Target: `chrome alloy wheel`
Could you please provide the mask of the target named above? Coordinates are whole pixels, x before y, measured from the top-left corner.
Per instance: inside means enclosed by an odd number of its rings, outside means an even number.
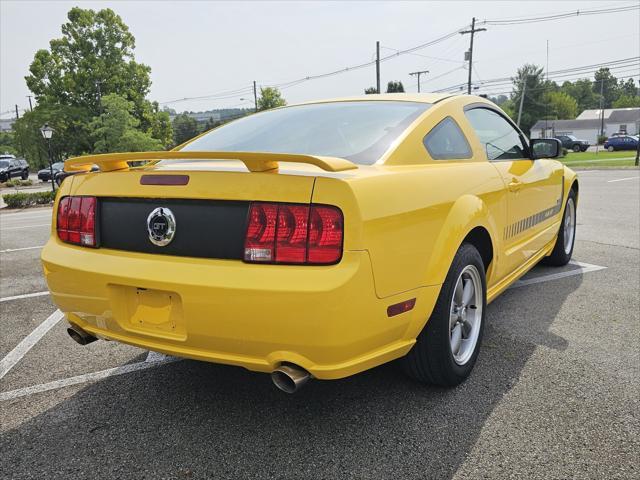
[[[450,307],[450,345],[454,360],[459,365],[464,365],[470,360],[476,347],[481,327],[483,302],[483,290],[480,274],[474,265],[467,265],[458,277]]]
[[[569,198],[565,209],[564,228],[564,245],[565,253],[567,254],[571,253],[573,246],[576,223],[576,215],[575,204],[573,198]]]

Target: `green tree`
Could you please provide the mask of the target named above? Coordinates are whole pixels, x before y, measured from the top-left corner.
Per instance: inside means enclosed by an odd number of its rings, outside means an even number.
[[[200,133],[198,126],[197,121],[186,113],[182,113],[173,118],[173,126],[174,144],[179,145],[194,137]]]
[[[0,132],[0,154],[9,154],[18,155],[18,151],[15,145],[15,141],[13,132]]]
[[[103,97],[101,102],[103,113],[92,120],[89,125],[90,137],[94,141],[93,152],[100,153],[138,151],[158,150],[162,148],[162,143],[149,134],[138,129],[140,121],[131,113],[135,107],[133,103],[115,94],[110,94]]]
[[[386,93],[404,93],[405,91],[403,85],[401,81],[389,81],[387,87]]]
[[[593,91],[599,96],[602,90],[603,102],[603,108],[611,108],[614,101],[620,96],[621,92],[618,83],[617,78],[610,72],[609,68],[600,68],[594,75],[594,81],[592,87]]]
[[[629,97],[634,97],[640,94],[638,87],[636,87],[636,82],[632,78],[628,78],[626,82],[622,79],[619,80],[619,88],[621,95],[625,95]]]
[[[517,70],[516,76],[512,77],[513,89],[511,96],[512,105],[510,109],[505,109],[512,119],[517,119],[521,98],[524,90],[524,97],[522,105],[522,112],[520,124],[520,128],[525,132],[529,132],[531,128],[537,120],[545,118],[547,114],[547,107],[543,99],[545,91],[552,89],[552,85],[545,81],[542,68],[532,64],[525,64]]]
[[[364,90],[365,95],[366,94],[377,94],[377,88],[375,87],[369,87]]]
[[[640,107],[640,96],[630,96],[623,93],[617,100],[613,102],[613,108],[621,108]]]
[[[283,106],[287,105],[286,100],[282,97],[281,93],[277,88],[273,87],[268,87],[262,88],[261,86],[260,91],[260,96],[258,99],[258,111],[266,110]]]
[[[544,102],[548,104],[548,112],[549,116],[559,119],[573,119],[577,116],[578,106],[577,101],[566,93],[559,91],[554,91],[544,94]]]
[[[38,103],[33,112],[34,116],[23,123],[22,128],[28,124],[32,127],[43,119],[56,129],[56,141],[60,146],[59,154],[63,157],[92,151],[88,128],[93,118],[98,117],[103,113],[101,99],[114,93],[130,102],[129,112],[138,122],[135,128],[145,135],[154,135],[164,145],[170,144],[172,139],[168,118],[158,110],[158,106],[146,100],[151,86],[150,67],[136,62],[134,58],[135,39],[122,19],[109,8],[98,11],[74,7],[67,14],[68,21],[61,26],[62,37],[50,41],[48,49],[39,50],[35,55],[25,79],[28,87],[34,94]],[[43,118],[45,110],[60,119]],[[23,136],[33,136],[33,132],[28,133],[23,129]]]
[[[569,81],[566,81],[562,84],[561,91],[565,93],[576,100],[578,112],[581,112],[588,109],[598,108],[599,102],[598,97],[593,90],[593,81],[586,79],[580,79],[573,82]]]

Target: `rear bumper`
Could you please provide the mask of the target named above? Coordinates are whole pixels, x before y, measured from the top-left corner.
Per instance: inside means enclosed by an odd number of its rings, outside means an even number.
[[[240,261],[190,258],[127,252],[105,249],[96,250],[63,244],[53,237],[42,251],[44,271],[54,301],[72,323],[97,336],[181,357],[241,366],[251,370],[269,372],[284,362],[296,363],[319,379],[341,378],[405,355],[410,349],[432,310],[439,292],[439,286],[421,288],[382,299],[376,297],[369,257],[367,251],[347,251],[339,264],[332,266],[290,266],[246,264]],[[164,306],[157,308],[158,324],[140,323],[136,308],[145,292],[157,292],[161,298],[171,298],[170,314]],[[415,309],[390,318],[385,313],[388,306],[412,298],[417,298]]]

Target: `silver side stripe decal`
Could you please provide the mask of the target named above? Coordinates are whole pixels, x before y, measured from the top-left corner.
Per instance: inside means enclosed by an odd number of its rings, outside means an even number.
[[[504,231],[504,239],[506,240],[512,238],[546,220],[560,213],[562,207],[563,191],[560,197],[554,206],[546,209],[534,214],[506,227]]]

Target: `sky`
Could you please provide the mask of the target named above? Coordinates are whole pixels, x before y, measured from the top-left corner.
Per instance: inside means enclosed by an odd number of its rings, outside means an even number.
[[[616,1],[571,1],[325,2],[109,1],[0,1],[0,117],[7,118],[16,103],[22,111],[28,107],[28,91],[24,79],[36,50],[47,48],[49,40],[60,37],[67,11],[74,6],[93,9],[110,8],[122,17],[136,39],[135,59],[151,67],[152,88],[149,98],[178,111],[253,106],[252,81],[265,87],[368,62],[374,59],[376,40],[381,43],[381,55],[422,44],[469,25],[473,16],[479,20],[537,16],[564,12],[638,4],[638,0]],[[475,35],[473,81],[512,76],[518,67],[527,62],[549,67],[550,71],[640,56],[640,12],[636,10],[629,12],[577,17],[550,22],[503,26],[493,25]],[[468,74],[463,59],[469,44],[469,35],[456,35],[446,41],[384,62],[381,66],[381,82],[384,87],[389,80],[402,81],[407,91],[416,91],[418,81],[408,73],[426,69],[430,73],[422,77],[422,91],[432,91],[465,82]],[[281,89],[288,103],[317,99],[361,94],[366,87],[375,86],[375,66],[365,68]],[[477,93],[497,93],[508,88],[478,89]],[[640,71],[620,70],[638,80]],[[177,102],[172,100],[217,95],[218,96]]]

